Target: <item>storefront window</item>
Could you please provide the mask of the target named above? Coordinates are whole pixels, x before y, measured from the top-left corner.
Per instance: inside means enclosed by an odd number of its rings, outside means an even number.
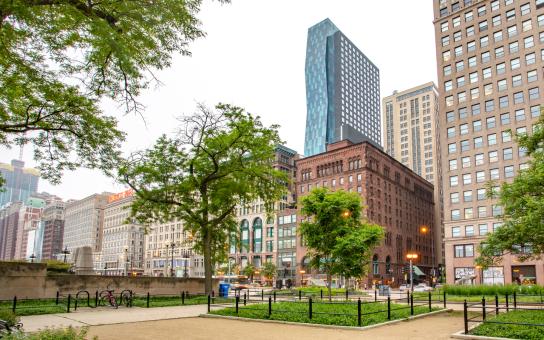
[[[528,285],[536,284],[536,273],[535,266],[530,265],[528,266],[512,266],[512,283]]]
[[[487,284],[491,285],[496,284],[504,284],[504,271],[503,267],[490,267],[484,270],[483,271],[483,284]]]

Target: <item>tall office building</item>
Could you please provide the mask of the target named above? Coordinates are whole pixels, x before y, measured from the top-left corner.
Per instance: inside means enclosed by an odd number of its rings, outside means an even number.
[[[518,146],[510,132],[520,134],[531,133],[538,119],[543,101],[544,31],[544,0],[490,0],[482,1],[434,0],[436,49],[440,100],[439,130],[442,148],[442,173],[444,180],[445,224],[445,250],[448,284],[461,279],[475,282],[503,284],[519,280],[525,283],[537,282],[544,285],[544,267],[542,261],[519,262],[515,256],[505,256],[501,264],[481,271],[475,267],[474,260],[477,255],[477,246],[491,233],[501,226],[501,207],[486,197],[486,183],[491,180],[498,182],[511,181],[518,171],[526,167],[529,160],[523,149]]]
[[[434,250],[438,264],[444,264],[444,257],[442,244],[444,236],[442,225],[443,206],[442,201],[442,185],[440,148],[438,130],[438,91],[433,81],[399,92],[395,91],[391,96],[382,99],[382,112],[384,143],[384,147],[387,153],[419,175],[434,184],[435,220],[435,226],[430,226],[436,229]]]
[[[35,255],[37,259],[56,259],[58,254],[62,253],[63,247],[64,225],[64,219],[66,203],[58,198],[57,198],[51,200],[45,205],[39,227],[36,233],[35,250]]]
[[[308,33],[305,70],[306,84],[307,114],[304,155],[311,156],[326,151],[326,145],[345,139],[349,140],[355,143],[365,140],[372,142],[377,146],[381,145],[379,82],[379,70],[328,18],[309,28]]]
[[[3,188],[4,190],[0,192],[0,207],[10,202],[15,202],[19,201],[24,202],[29,198],[31,194],[37,192],[38,188],[39,174],[38,170],[31,168],[24,168],[24,162],[20,160],[12,160],[10,164],[0,163],[0,175],[5,181]]]

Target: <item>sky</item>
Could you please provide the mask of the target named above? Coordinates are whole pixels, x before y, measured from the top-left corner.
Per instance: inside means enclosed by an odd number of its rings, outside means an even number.
[[[281,137],[286,146],[303,153],[306,106],[304,68],[307,33],[309,27],[328,17],[380,70],[380,98],[391,95],[394,90],[401,91],[436,79],[436,68],[432,1],[391,0],[387,1],[355,0],[234,0],[229,4],[221,4],[216,1],[205,0],[198,16],[207,35],[191,44],[192,57],[175,55],[171,67],[156,74],[162,84],[143,92],[139,99],[145,106],[144,119],[134,114],[124,114],[123,109],[109,103],[101,104],[104,112],[117,118],[121,129],[128,134],[123,149],[125,154],[150,147],[161,134],[173,135],[178,125],[176,117],[194,112],[198,101],[212,106],[220,102],[234,104],[260,116],[265,125],[279,124]],[[38,189],[67,199],[80,199],[97,192],[121,192],[125,187],[96,170],[79,169],[64,174],[61,185],[53,185],[41,178]],[[10,150],[0,148],[0,162],[7,162],[18,157],[19,150],[15,148]],[[24,151],[23,159],[30,168],[36,165],[32,158],[32,150],[29,145]]]

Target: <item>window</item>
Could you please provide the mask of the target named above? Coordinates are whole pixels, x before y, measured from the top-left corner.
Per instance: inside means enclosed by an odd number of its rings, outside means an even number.
[[[456,148],[456,143],[452,143],[448,144],[448,153],[451,154],[455,153],[457,151]]]
[[[527,65],[531,65],[535,63],[536,61],[535,53],[533,52],[534,53],[530,53],[525,56],[526,63]]]
[[[472,191],[470,190],[463,192],[463,196],[464,202],[472,202]]]
[[[532,82],[536,81],[538,79],[537,72],[536,70],[532,70],[527,72],[527,80],[529,83]]]
[[[451,122],[455,120],[455,116],[453,111],[449,112],[446,113],[447,122]]]
[[[497,141],[495,132],[494,134],[489,134],[487,137],[489,147],[490,146],[492,145],[496,145]]]
[[[493,217],[497,217],[502,215],[502,207],[498,205],[493,205],[492,208],[492,213]],[[501,225],[502,227],[502,223],[493,223],[493,231],[496,231]]]
[[[471,184],[472,182],[472,178],[470,173],[468,174],[463,174],[463,184],[466,185]]]
[[[477,99],[479,96],[479,88],[477,87],[470,90],[471,95],[471,99]]]
[[[484,87],[484,92],[485,96],[487,96],[492,95],[493,91],[493,86],[490,82],[489,84],[485,84]]]
[[[447,62],[448,61],[449,61],[451,57],[451,53],[448,49],[448,51],[444,51],[443,54],[443,61]]]
[[[489,44],[489,40],[488,36],[485,36],[480,38],[480,46],[483,48],[488,46]]]
[[[460,142],[461,147],[461,151],[468,151],[470,149],[470,145],[468,140],[464,140]]]
[[[460,134],[461,135],[463,135],[468,134],[469,130],[468,128],[468,124],[463,124],[459,126]]]
[[[530,13],[531,9],[530,11],[530,4],[528,3],[525,4],[520,7],[520,10],[522,16],[523,16]]]
[[[474,255],[474,245],[472,244],[466,244],[464,245],[454,245],[454,255],[456,258],[469,257],[473,257]]]
[[[531,100],[538,99],[539,97],[539,88],[537,87],[535,88],[529,89],[529,99]]]
[[[476,181],[477,183],[481,183],[485,181],[485,172],[483,171],[477,171],[476,174]]]
[[[465,15],[465,21],[468,22],[472,21],[473,19],[473,13],[471,10],[470,12],[466,12]]]
[[[496,65],[496,71],[497,75],[502,74],[505,72],[505,63],[501,63]]]
[[[471,108],[472,112],[472,115],[479,115],[481,112],[480,108],[480,104],[474,104],[474,106],[473,104]]]
[[[477,9],[478,15],[479,17],[485,15],[486,13],[486,8],[485,6],[486,5],[482,6]]]
[[[475,33],[475,31],[474,26],[470,26],[466,28],[466,36],[469,37],[473,36]]]
[[[471,165],[471,158],[468,156],[461,158],[462,162],[462,168],[469,168]]]
[[[512,86],[515,87],[520,86],[522,84],[522,80],[521,75],[516,75],[512,77]]]
[[[502,141],[503,143],[507,142],[510,142],[511,140],[511,135],[510,131],[506,130],[508,131],[503,131],[502,134]]]
[[[477,60],[475,56],[468,58],[468,66],[471,67],[476,67],[477,65]]]
[[[457,72],[461,72],[464,68],[464,63],[461,59],[461,61],[456,62],[455,67],[456,65],[456,70]]]
[[[517,53],[519,50],[519,45],[517,41],[516,41],[509,44],[509,53],[512,54]]]
[[[514,104],[519,104],[524,102],[524,96],[523,92],[516,92],[518,93],[514,93],[513,98],[514,96]]]
[[[494,32],[493,37],[495,42],[499,42],[503,40],[503,35],[502,31],[496,31],[498,32]]]
[[[479,235],[482,236],[487,235],[488,231],[487,224],[479,224]]]
[[[495,180],[499,179],[499,169],[495,168],[496,169],[490,169],[490,180]]]
[[[444,21],[446,22],[442,22],[441,25],[441,32],[444,32],[448,31],[449,27],[449,25],[448,21]]]
[[[481,165],[484,163],[484,154],[482,153],[478,154],[476,154],[475,157],[475,164],[476,166]]]
[[[469,226],[465,226],[465,236],[474,236],[474,227],[471,225],[467,225]]]
[[[453,106],[453,96],[448,96],[445,98],[446,104],[447,107],[452,106]]]
[[[465,102],[466,100],[466,93],[464,90],[463,92],[459,92],[457,96],[458,96],[458,102],[461,103]]]
[[[460,26],[461,22],[461,18],[459,17],[460,16],[456,17],[452,19],[453,27],[457,27]]]
[[[454,50],[455,56],[461,56],[463,54],[463,50],[462,46],[456,46]]]
[[[451,65],[447,65],[449,66],[445,66],[443,69],[444,76],[447,76],[451,74]]]
[[[476,137],[472,140],[474,141],[474,146],[475,148],[479,148],[483,146],[483,138],[481,137]]]
[[[460,218],[460,210],[458,209],[453,209],[455,210],[451,210],[451,220],[459,220]]]
[[[514,20],[515,18],[515,9],[513,9],[506,12],[506,20],[509,21]]]
[[[452,237],[458,237],[462,236],[460,234],[460,227],[452,227]]]
[[[510,120],[509,113],[503,113],[505,114],[501,114],[500,119],[501,117],[501,125],[506,125],[510,123]]]
[[[448,138],[451,138],[455,137],[456,133],[456,131],[455,127],[449,127],[448,129],[447,127],[447,132]]]
[[[543,15],[539,15],[537,18],[538,25],[539,27],[544,26],[544,13]]]
[[[457,168],[457,159],[452,159],[454,160],[449,160],[449,168],[450,172],[452,170],[456,170]]]
[[[481,120],[475,120],[477,121],[473,121],[473,131],[476,132],[481,130],[482,128]]]
[[[505,178],[509,178],[514,177],[514,166],[510,165],[511,166],[505,166],[504,169],[504,174]]]
[[[502,58],[504,55],[504,47],[503,46],[495,48],[495,58]]]
[[[534,46],[534,40],[533,36],[529,36],[525,38],[524,39],[524,46],[526,49],[530,48]]]
[[[486,217],[487,215],[487,210],[485,206],[479,206],[478,209],[478,217],[481,218]]]
[[[503,91],[507,89],[507,83],[506,79],[502,79],[497,82],[497,88],[499,92]]]
[[[479,23],[479,31],[482,32],[487,30],[488,28],[488,24],[486,20]]]
[[[480,188],[481,189],[477,189],[477,200],[485,200],[486,198],[486,189]]]
[[[500,4],[499,0],[496,0],[491,2],[491,11],[495,11],[499,9]]]
[[[487,127],[489,129],[491,129],[495,127],[495,117],[487,117],[485,121],[486,121]]]
[[[531,117],[536,117],[540,116],[540,106],[536,105],[538,106],[531,106],[530,109],[531,113]]]
[[[491,68],[488,67],[488,68],[483,69],[482,71],[483,79],[486,79],[491,77]]]
[[[458,88],[464,86],[465,84],[465,77],[463,76],[456,78],[457,86]]]
[[[478,73],[476,72],[472,72],[474,73],[470,73],[469,76],[470,83],[476,83],[478,80]]]
[[[500,25],[501,23],[501,19],[500,15],[499,15],[492,17],[492,26],[495,27]]]
[[[458,176],[454,175],[456,176],[450,176],[450,186],[453,187],[458,185]]]
[[[447,80],[449,81],[444,82],[444,87],[445,91],[451,91],[453,87],[452,86],[452,82],[451,80]]]
[[[530,18],[529,20],[523,21],[522,24],[522,30],[523,32],[530,31],[532,28],[532,22]]]
[[[504,108],[508,107],[508,96],[504,96],[499,98],[499,106],[500,108]]]
[[[444,36],[446,37],[442,37],[441,42],[442,46],[446,46],[449,45],[450,41],[450,37],[448,36]]]
[[[457,42],[461,40],[461,31],[458,31],[454,33],[453,36],[455,42]]]
[[[515,111],[515,120],[517,121],[521,121],[525,120],[525,113],[524,109],[520,109]]]
[[[450,193],[450,202],[453,203],[459,203],[459,193],[457,192],[453,192],[455,193]]]
[[[513,152],[512,148],[507,148],[503,149],[503,159],[506,160],[511,160],[513,157]]]
[[[510,61],[512,71],[513,70],[518,69],[520,66],[520,62],[519,58],[515,58]]]
[[[507,28],[508,37],[513,37],[517,35],[517,26],[515,25],[513,26],[511,26]]]
[[[488,51],[481,54],[481,59],[482,63],[486,63],[490,61],[490,52]]]
[[[488,154],[489,162],[491,163],[498,162],[499,158],[498,157],[498,152],[496,151],[489,151]]]

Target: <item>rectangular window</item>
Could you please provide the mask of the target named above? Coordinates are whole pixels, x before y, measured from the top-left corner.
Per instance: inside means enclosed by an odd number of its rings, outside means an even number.
[[[513,37],[517,35],[517,26],[515,25],[513,26],[511,26],[507,28],[508,37]]]
[[[459,193],[455,192],[454,193],[450,193],[450,202],[453,203],[459,203]]]
[[[481,59],[482,63],[486,63],[490,61],[490,52],[488,51],[481,54]]]
[[[487,216],[487,210],[485,206],[479,206],[478,209],[478,216],[479,218],[483,218]]]
[[[530,18],[529,20],[523,21],[522,24],[522,30],[523,32],[530,31],[532,28],[532,22]]]
[[[511,160],[513,157],[513,152],[512,148],[506,148],[504,149],[503,150],[503,160]]]
[[[523,92],[516,92],[518,93],[514,93],[513,98],[514,96],[514,104],[519,104],[524,102],[524,96]]]
[[[531,65],[535,63],[536,61],[535,53],[533,52],[534,53],[530,53],[525,56],[526,63],[527,65]]]
[[[452,159],[454,160],[449,160],[449,168],[450,172],[452,170],[456,170],[457,168],[457,159]]]
[[[470,190],[463,192],[463,196],[464,202],[472,202],[472,191]]]
[[[511,65],[511,69],[514,70],[519,68],[520,66],[520,62],[519,58],[514,58],[516,59],[511,59],[510,63]]]
[[[505,63],[501,63],[496,65],[496,71],[497,75],[503,74],[505,71]]]
[[[468,124],[462,124],[459,126],[460,134],[460,135],[464,135],[469,133]]]
[[[514,20],[515,18],[515,9],[513,9],[506,12],[506,20],[509,21]]]
[[[496,31],[498,32],[494,32],[493,37],[495,42],[499,42],[503,40],[503,35],[502,31]]]
[[[453,111],[451,111],[446,113],[447,122],[453,122],[455,120],[455,116]]]
[[[463,76],[456,78],[457,86],[459,88],[465,85],[465,77]]]
[[[448,145],[448,153],[451,154],[455,153],[456,151],[456,143],[451,143],[449,144]]]
[[[468,114],[467,113],[467,109],[464,107],[459,109],[459,119],[462,119],[467,118]]]
[[[469,57],[468,60],[468,66],[472,68],[472,67],[476,67],[477,65],[477,60],[475,56],[471,57]]]
[[[464,140],[460,142],[461,148],[461,150],[462,152],[467,151],[470,149],[470,145],[468,140]]]
[[[499,92],[507,90],[507,83],[506,79],[502,79],[497,82],[497,88]]]
[[[479,88],[477,87],[470,90],[471,95],[471,99],[475,99],[479,98]]]
[[[479,25],[479,31],[482,32],[487,30],[488,29],[488,25],[487,20],[480,22]]]
[[[531,113],[531,117],[539,117],[540,115],[540,106],[536,105],[538,106],[531,106],[530,109]]]
[[[470,12],[466,12],[465,15],[465,21],[468,22],[472,21],[473,19],[473,13],[471,10]]]
[[[515,111],[515,117],[516,121],[521,121],[525,120],[525,113],[524,109],[520,109]]]
[[[463,53],[463,47],[461,46],[457,46],[456,48],[455,46],[454,52],[455,56],[461,56]]]
[[[511,140],[511,134],[509,130],[505,131],[503,131],[502,134],[502,141],[503,143],[508,142],[512,141]]]
[[[501,23],[501,19],[500,15],[499,15],[492,17],[492,26],[495,27],[500,25]]]
[[[473,115],[479,115],[481,112],[480,108],[480,104],[475,104],[471,106],[472,114]]]
[[[461,236],[460,231],[460,227],[452,227],[452,237],[459,237]]]
[[[483,69],[482,71],[483,79],[487,79],[491,77],[491,68],[488,67],[488,68]]]
[[[449,22],[447,21],[443,22],[441,24],[441,32],[445,32],[448,31],[449,27]]]
[[[524,38],[524,46],[527,50],[528,49],[534,46],[534,40],[533,36],[529,36],[529,37]]]
[[[446,46],[449,45],[450,41],[450,37],[448,36],[443,37],[441,38],[441,42],[442,46]]]
[[[485,111],[488,112],[492,112],[494,109],[494,102],[493,100],[489,100],[485,102]]]
[[[470,83],[476,83],[478,80],[478,73],[476,72],[472,72],[474,73],[470,73],[469,76]]]
[[[509,102],[508,97],[509,96],[504,96],[499,98],[499,108],[504,108],[508,107]]]
[[[450,176],[450,186],[453,187],[458,185],[458,176]]]
[[[485,172],[483,171],[477,171],[476,174],[476,181],[477,183],[481,183],[485,181]]]
[[[465,236],[474,236],[474,227],[471,225],[467,225],[469,226],[465,226]]]
[[[473,257],[474,255],[474,245],[472,244],[466,244],[464,245],[454,245],[454,256],[457,258],[469,257]]]
[[[490,180],[498,180],[499,178],[499,169],[495,168],[496,169],[490,169]]]
[[[511,166],[505,166],[504,169],[504,174],[505,178],[510,178],[514,177],[514,166],[510,165]]]
[[[473,131],[476,132],[481,130],[482,128],[481,120],[475,120],[477,121],[473,121]]]
[[[501,125],[506,125],[510,123],[510,120],[509,113],[503,113],[505,114],[501,114]]]
[[[469,168],[471,165],[471,159],[468,155],[467,157],[463,157],[461,158],[462,162],[462,168]]]
[[[530,5],[531,4],[527,3],[525,4],[520,7],[520,11],[522,16],[529,14],[531,12]]]
[[[519,50],[519,45],[517,41],[513,42],[512,41],[509,45],[509,53],[512,54],[517,53]]]
[[[456,61],[455,67],[456,65],[456,70],[457,72],[461,72],[464,68],[464,62],[462,61],[458,61],[457,63]]]
[[[443,69],[444,76],[447,76],[451,74],[451,65],[447,65],[449,66],[445,66]]]
[[[537,87],[535,88],[533,88],[529,89],[529,99],[531,100],[538,99],[539,97],[539,88]]]
[[[466,28],[466,36],[469,37],[473,36],[475,33],[475,31],[474,26],[470,26]]]
[[[530,83],[538,80],[537,72],[536,70],[532,70],[527,72],[527,81]]]
[[[461,31],[458,31],[453,34],[454,42],[457,42],[461,40],[462,36]]]
[[[489,151],[488,154],[489,162],[491,163],[498,162],[499,158],[498,157],[498,152],[496,151]]]
[[[474,141],[474,146],[475,148],[479,148],[483,146],[483,138],[481,137],[476,137],[472,140]]]
[[[472,178],[470,173],[468,174],[463,174],[463,184],[466,185],[471,184],[472,182]]]
[[[460,210],[458,209],[453,209],[455,210],[451,210],[451,220],[459,220],[460,218]]]
[[[486,190],[482,188],[478,189],[477,190],[477,200],[485,200],[486,198]]]
[[[475,154],[475,164],[476,166],[481,165],[484,163],[484,154],[482,153],[478,154]]]
[[[493,134],[489,134],[487,137],[488,143],[489,146],[494,145],[496,145],[497,142],[496,135],[494,132]]]

